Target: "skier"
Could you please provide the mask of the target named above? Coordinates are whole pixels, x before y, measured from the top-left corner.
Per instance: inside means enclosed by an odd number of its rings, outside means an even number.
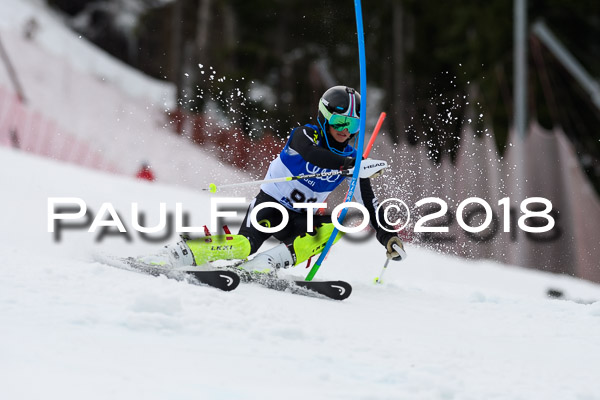
[[[167,246],[164,253],[169,259],[163,262],[178,267],[201,265],[210,261],[229,259],[245,260],[257,251],[271,235],[255,228],[250,222],[250,212],[259,205],[266,202],[280,203],[288,210],[289,221],[281,231],[272,235],[282,243],[243,263],[241,267],[249,271],[267,272],[300,264],[321,252],[334,229],[330,216],[313,215],[314,232],[307,232],[307,210],[294,208],[293,203],[322,202],[347,177],[340,175],[291,181],[280,183],[264,183],[250,205],[238,234],[213,236],[190,240],[184,236],[176,243]],[[360,121],[360,94],[354,89],[343,86],[334,86],[326,91],[319,101],[317,125],[306,125],[295,128],[291,133],[285,146],[279,155],[269,166],[266,179],[353,168],[358,153],[349,143],[359,131]],[[402,242],[396,233],[387,231],[377,224],[376,213],[377,201],[368,178],[361,178],[354,195],[367,209],[378,240],[386,249],[387,258],[398,261],[406,257]],[[283,217],[279,210],[266,206],[258,211],[256,219],[261,226],[272,227],[280,225]],[[384,220],[380,214],[379,220],[382,224]]]
[[[136,178],[142,180],[146,180],[152,182],[156,179],[149,162],[145,161],[143,161],[140,168],[136,174]]]

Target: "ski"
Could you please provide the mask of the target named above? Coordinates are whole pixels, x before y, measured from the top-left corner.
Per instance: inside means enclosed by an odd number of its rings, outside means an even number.
[[[352,288],[350,284],[344,281],[339,280],[333,281],[310,281],[296,280],[278,277],[275,273],[268,273],[252,272],[241,269],[234,265],[225,268],[228,270],[233,270],[240,278],[242,282],[249,283],[256,283],[267,288],[280,291],[312,297],[325,298],[336,300],[343,300],[349,297],[352,292]]]
[[[240,282],[258,284],[269,289],[312,297],[321,298],[327,298],[335,300],[343,300],[349,297],[352,292],[351,284],[341,280],[327,281],[305,281],[279,277],[274,273],[263,273],[246,271],[238,267],[241,263],[225,266],[212,267],[214,266],[190,267],[183,269],[147,264],[130,257],[125,258],[115,257],[97,256],[97,261],[118,268],[142,273],[154,276],[161,276],[198,285],[208,285],[224,291],[230,291],[236,289]]]
[[[154,276],[161,276],[198,285],[206,285],[217,288],[224,291],[231,291],[237,288],[240,282],[240,277],[235,271],[222,269],[198,270],[181,270],[146,264],[130,257],[128,258],[115,258],[98,260],[104,263],[118,268],[135,271]]]
[[[298,286],[313,291],[335,300],[343,300],[349,297],[352,292],[352,286],[348,283],[344,281],[338,280],[336,281],[293,281]]]
[[[240,282],[239,276],[234,271],[213,270],[211,271],[190,271],[184,272],[188,275],[190,275],[201,283],[217,288],[224,291],[231,291],[237,288]]]

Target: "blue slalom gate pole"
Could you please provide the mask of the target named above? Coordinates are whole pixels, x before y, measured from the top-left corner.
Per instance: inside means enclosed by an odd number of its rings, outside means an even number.
[[[360,0],[354,0],[358,41],[360,76],[360,91],[361,96],[360,117],[360,127],[357,148],[357,153],[354,171],[345,200],[346,203],[351,201],[357,185],[362,159],[364,140],[366,129],[366,106],[367,100],[366,63],[364,37],[361,2]],[[313,266],[306,278],[307,281],[311,281],[319,269],[333,244],[338,233],[338,229],[335,227],[320,256]],[[342,224],[347,213],[348,208],[344,208],[338,218],[338,222]]]

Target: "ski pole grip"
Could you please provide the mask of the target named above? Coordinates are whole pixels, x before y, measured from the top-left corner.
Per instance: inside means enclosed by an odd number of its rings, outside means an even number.
[[[392,248],[399,254],[401,258],[399,259],[404,260],[405,260],[407,256],[406,253],[402,247],[396,244],[392,244]]]

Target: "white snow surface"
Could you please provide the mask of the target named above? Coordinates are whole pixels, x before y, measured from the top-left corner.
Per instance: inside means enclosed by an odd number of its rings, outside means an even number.
[[[191,215],[191,225],[200,226],[209,221],[209,196],[184,189],[146,183],[82,169],[0,147],[0,179],[2,214],[0,221],[0,253],[4,256],[0,278],[0,399],[166,399],[313,399],[600,399],[598,376],[600,356],[600,302],[586,304],[545,298],[548,287],[560,288],[570,297],[585,300],[600,299],[600,286],[581,280],[487,262],[468,262],[407,245],[408,260],[390,263],[382,286],[372,283],[384,263],[384,250],[374,239],[357,244],[344,239],[335,246],[316,278],[348,280],[355,290],[349,299],[339,302],[274,291],[252,284],[241,284],[233,293],[121,270],[93,261],[95,252],[136,255],[156,250],[160,245],[141,242],[134,231],[130,244],[120,237],[107,237],[101,244],[94,244],[95,235],[84,230],[66,230],[58,244],[47,230],[47,197],[80,196],[95,213],[103,202],[111,202],[131,229],[129,205],[136,200],[150,215],[148,226],[156,221],[159,202],[166,202],[170,210],[179,201]],[[300,266],[285,272],[301,277],[308,271]]]

